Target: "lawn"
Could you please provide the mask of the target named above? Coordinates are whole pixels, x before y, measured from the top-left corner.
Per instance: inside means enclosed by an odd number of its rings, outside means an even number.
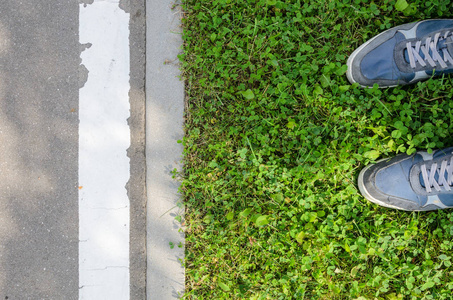
[[[448,76],[405,87],[363,89],[348,82],[345,75],[347,57],[362,43],[388,28],[417,20],[433,18],[453,18],[450,0],[415,1],[397,0],[371,1],[349,0],[304,1],[252,0],[184,0],[184,53],[179,57],[186,84],[186,104],[184,150],[184,173],[178,174],[185,203],[186,248],[186,299],[451,299],[453,284],[453,210],[420,213],[399,211],[380,207],[365,200],[357,189],[357,177],[362,168],[378,159],[416,150],[430,150],[453,145],[453,78]]]

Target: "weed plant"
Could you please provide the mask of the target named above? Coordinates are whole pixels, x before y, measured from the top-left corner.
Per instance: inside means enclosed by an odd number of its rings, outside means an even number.
[[[362,168],[380,158],[453,145],[453,78],[447,76],[405,87],[363,89],[349,83],[345,77],[347,57],[362,43],[390,27],[423,19],[453,17],[451,0],[378,1],[344,0],[309,1],[247,0],[184,0],[184,53],[180,57],[186,88],[186,134],[183,140],[185,169],[181,178],[186,210],[185,220],[186,230],[186,299],[451,299],[453,284],[453,210],[420,213],[399,211],[380,207],[365,200],[357,190],[357,177]]]

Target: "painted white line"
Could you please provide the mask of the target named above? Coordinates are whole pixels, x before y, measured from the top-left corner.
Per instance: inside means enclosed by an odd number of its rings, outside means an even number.
[[[81,44],[92,44],[81,53],[82,62],[89,71],[88,80],[79,92],[79,229],[79,299],[129,299],[129,201],[125,187],[129,179],[130,167],[126,151],[130,145],[130,133],[127,121],[129,114],[129,66],[130,62],[129,45],[129,15],[119,8],[119,0],[96,0],[91,5],[80,5],[79,36]]]

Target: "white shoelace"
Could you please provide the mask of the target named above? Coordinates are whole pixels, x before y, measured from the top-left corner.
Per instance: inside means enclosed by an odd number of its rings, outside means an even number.
[[[425,164],[421,165],[421,169],[422,175],[425,185],[426,190],[429,194],[431,192],[433,187],[437,192],[441,191],[442,186],[446,191],[450,191],[452,189],[453,181],[453,155],[448,162],[446,159],[442,161],[440,168],[437,167],[437,163],[432,164],[430,169],[429,174]],[[438,174],[438,180],[435,179],[436,171]]]
[[[453,59],[445,46],[439,50],[442,50],[443,58],[440,54],[437,49],[437,45],[440,40],[445,40],[451,35],[450,31],[446,31],[442,38],[440,38],[440,33],[435,34],[434,39],[428,37],[423,45],[421,41],[417,41],[413,47],[411,42],[407,42],[406,45],[408,53],[411,68],[416,68],[416,61],[423,67],[427,66],[426,65],[425,59],[433,68],[437,66],[436,62],[438,62],[442,68],[446,68],[447,66],[446,62],[453,64]],[[424,59],[421,57],[420,53],[423,53]],[[431,56],[429,51],[431,50]]]

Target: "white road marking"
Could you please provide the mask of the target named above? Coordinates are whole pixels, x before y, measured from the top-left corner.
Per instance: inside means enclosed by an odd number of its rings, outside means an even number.
[[[130,132],[127,122],[130,107],[128,93],[130,88],[129,81],[130,56],[129,51],[129,15],[119,8],[119,0],[95,0],[92,5],[80,5],[79,34],[80,44],[90,43],[91,47],[84,50],[81,55],[82,62],[89,71],[88,80],[79,92],[79,229],[79,299],[129,299],[129,201],[125,187],[129,179],[130,167],[126,151],[130,145]]]

